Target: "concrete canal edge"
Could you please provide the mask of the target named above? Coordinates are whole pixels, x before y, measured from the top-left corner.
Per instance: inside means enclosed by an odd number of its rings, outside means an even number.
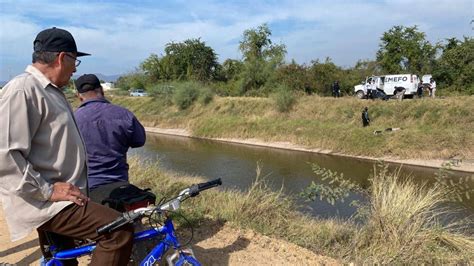
[[[377,161],[381,160],[388,162],[404,165],[408,165],[433,168],[440,168],[447,163],[452,163],[451,170],[469,173],[474,173],[474,159],[456,160],[426,159],[400,159],[385,157],[378,158],[365,156],[358,156],[348,155],[331,151],[332,150],[318,149],[311,149],[296,145],[289,142],[266,142],[256,139],[245,139],[223,138],[210,138],[193,136],[187,129],[170,129],[151,127],[145,127],[145,130],[150,133],[164,134],[169,135],[208,140],[241,144],[258,146],[282,149],[309,152],[330,155],[353,158],[370,161]]]

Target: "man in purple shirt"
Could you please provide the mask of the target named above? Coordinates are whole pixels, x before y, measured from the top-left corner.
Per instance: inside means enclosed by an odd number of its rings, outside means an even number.
[[[146,137],[144,128],[134,115],[128,110],[122,107],[112,104],[104,98],[104,93],[99,80],[94,74],[86,74],[79,77],[75,82],[76,87],[81,104],[75,112],[76,121],[85,143],[88,158],[88,175],[90,194],[91,199],[100,202],[103,198],[109,195],[104,195],[115,188],[124,184],[128,183],[128,173],[127,152],[130,147],[134,148],[143,146],[145,142]]]

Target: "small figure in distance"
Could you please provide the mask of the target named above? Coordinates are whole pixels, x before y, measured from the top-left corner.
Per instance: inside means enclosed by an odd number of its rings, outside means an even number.
[[[333,97],[338,98],[340,97],[340,88],[339,83],[337,80],[333,83],[332,88]]]
[[[362,119],[363,127],[371,126],[370,125],[370,120],[368,112],[368,107],[365,107],[362,112]]]

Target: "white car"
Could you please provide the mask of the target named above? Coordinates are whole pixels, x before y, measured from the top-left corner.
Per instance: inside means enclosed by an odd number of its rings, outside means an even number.
[[[130,96],[142,97],[147,96],[149,95],[142,89],[136,89],[138,90],[133,90],[130,94]]]

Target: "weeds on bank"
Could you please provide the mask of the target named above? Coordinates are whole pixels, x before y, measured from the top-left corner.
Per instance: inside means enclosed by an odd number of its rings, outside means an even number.
[[[300,213],[293,199],[283,195],[281,191],[275,192],[266,186],[264,177],[260,176],[260,168],[257,167],[256,180],[246,192],[218,189],[210,190],[193,199],[191,204],[183,204],[185,215],[196,225],[207,219],[222,220],[240,228],[248,228],[264,234],[284,239],[322,254],[352,262],[384,264],[395,263],[471,263],[474,259],[473,221],[468,219],[452,222],[444,220],[448,211],[449,204],[453,197],[452,190],[440,184],[429,186],[420,186],[408,180],[402,180],[397,172],[388,172],[386,168],[379,168],[374,174],[367,194],[369,198],[368,204],[359,206],[358,215],[364,221],[361,225],[352,220],[346,221],[334,219],[315,219]],[[151,187],[159,198],[171,196],[190,184],[203,181],[196,178],[183,177],[175,174],[161,171],[157,165],[143,164],[132,158],[130,162],[130,176],[133,176],[132,182],[142,187]],[[341,179],[333,182],[350,190],[357,187]],[[334,200],[345,195],[344,188],[340,191],[332,194]],[[321,173],[324,169],[315,167],[315,171]],[[338,173],[333,173],[327,178],[336,177]]]
[[[354,183],[345,179],[340,175],[314,165],[314,172],[323,176],[323,180],[329,180],[328,184],[313,184],[304,191],[301,195],[311,199],[317,196],[324,198],[331,202],[342,199],[348,195],[349,191],[365,191],[368,197],[368,204],[358,204],[357,216],[364,221],[362,225],[357,227],[353,237],[341,253],[344,258],[360,262],[381,264],[398,263],[448,263],[471,262],[474,258],[474,237],[472,236],[474,223],[471,217],[461,220],[455,221],[449,216],[457,211],[450,209],[452,201],[463,200],[462,194],[469,197],[474,191],[463,186],[450,185],[446,183],[438,182],[433,185],[418,185],[408,179],[402,179],[398,171],[388,172],[387,166],[382,165],[375,169],[369,189],[364,190]]]
[[[275,103],[277,110],[282,113],[290,111],[296,100],[296,99],[291,90],[285,86],[281,86],[276,89],[276,91],[272,96],[273,99]]]
[[[398,173],[389,173],[383,170],[379,173],[375,173],[372,182],[369,205],[361,208],[366,214],[367,222],[360,228],[353,241],[350,252],[358,260],[370,260],[374,262],[384,264],[396,262],[404,263],[408,262],[429,263],[436,261],[441,262],[466,262],[473,259],[474,249],[474,238],[468,235],[465,230],[472,226],[472,221],[456,222],[444,220],[452,210],[448,209],[451,202],[451,191],[437,183],[429,187],[425,185],[420,186],[409,180],[401,180]]]

